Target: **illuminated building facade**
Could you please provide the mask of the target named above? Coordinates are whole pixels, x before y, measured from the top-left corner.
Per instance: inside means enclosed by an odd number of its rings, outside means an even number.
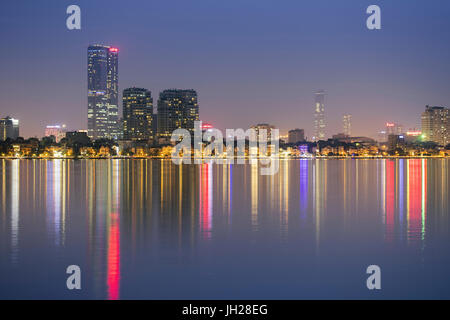
[[[352,115],[348,114],[343,116],[343,133],[348,136],[351,136],[351,130],[352,126],[351,125]]]
[[[315,92],[315,101],[314,124],[314,135],[313,139],[314,141],[325,140],[325,130],[326,126],[325,121],[325,112],[324,108],[325,96],[325,92],[322,90]]]
[[[404,129],[402,125],[392,122],[387,122],[385,125],[385,129],[379,132],[378,137],[379,141],[384,142],[388,142],[388,139],[389,135],[403,135],[404,133]]]
[[[262,141],[262,138],[259,137],[265,132],[261,130],[265,130],[266,134],[266,141],[269,142],[270,142],[271,138],[272,129],[276,129],[275,126],[265,123],[261,123],[263,124],[258,124],[251,127],[251,128],[255,130],[256,134],[256,137],[257,141]]]
[[[387,122],[389,123],[386,123],[386,132],[387,136],[392,135],[400,135],[404,133],[404,129],[402,125],[395,123],[391,122]]]
[[[3,141],[9,138],[14,140],[18,138],[19,136],[19,120],[12,118],[8,116],[8,117],[0,119],[0,140]]]
[[[158,122],[158,137],[160,141],[169,141],[173,131],[179,128],[183,128],[189,130],[193,135],[194,129],[194,122],[199,120],[199,109],[197,95],[197,91],[190,89],[186,90],[178,89],[168,89],[170,90],[165,90],[160,93],[157,106]]]
[[[65,125],[62,126],[58,125],[48,125],[47,127],[46,125],[44,136],[47,137],[54,136],[55,138],[55,142],[57,142],[58,143],[61,139],[65,137]]]
[[[449,134],[450,130],[449,115],[449,109],[447,108],[435,106],[434,107],[426,106],[426,110],[422,114],[421,120],[422,124],[422,133],[424,141],[431,141],[443,146],[445,146],[450,143],[450,139]]]
[[[100,45],[93,45],[88,47],[88,137],[95,139],[106,138],[117,139],[119,135],[118,116],[118,49],[112,47]]]
[[[152,119],[153,113],[153,99],[149,90],[141,88],[128,88],[123,91],[123,134],[124,140],[143,141],[148,141],[153,139]]]

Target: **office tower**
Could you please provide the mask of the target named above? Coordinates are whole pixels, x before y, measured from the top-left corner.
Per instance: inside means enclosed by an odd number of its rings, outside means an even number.
[[[66,126],[65,125],[59,126],[61,125],[48,125],[47,127],[46,125],[44,136],[47,137],[54,136],[55,138],[55,142],[57,142],[58,143],[61,139],[65,137]]]
[[[181,128],[188,129],[193,135],[194,127],[194,121],[199,121],[199,110],[197,98],[197,94],[195,90],[169,89],[160,93],[157,108],[158,112],[158,137],[161,142],[166,142],[170,141],[171,136],[174,130]]]
[[[314,141],[325,140],[325,115],[324,108],[325,92],[322,90],[315,92],[315,102],[314,125],[314,135],[313,139]]]
[[[396,151],[396,149],[404,147],[405,143],[405,140],[403,135],[390,134],[389,136],[388,134],[388,139],[387,143],[388,149],[391,153],[392,152]]]
[[[422,135],[424,141],[431,141],[443,146],[445,146],[450,143],[450,139],[449,134],[450,130],[449,113],[449,109],[444,107],[434,106],[435,107],[426,106],[426,110],[422,113],[421,119],[422,125]]]
[[[403,135],[404,133],[404,128],[402,125],[392,122],[387,122],[385,126],[385,129],[379,132],[378,135],[378,140],[381,142],[388,142],[388,139],[389,135]]]
[[[123,140],[124,136],[124,121],[123,117],[120,117],[118,121],[117,127],[118,129],[117,139],[119,140]]]
[[[386,123],[386,134],[387,136],[392,135],[400,135],[404,133],[404,129],[402,125],[393,122],[390,122]]]
[[[8,138],[15,140],[19,137],[19,120],[12,118],[8,116],[8,117],[0,119],[0,140],[4,141]]]
[[[132,87],[134,88],[128,88],[123,91],[123,134],[124,140],[131,140],[136,141],[143,140],[147,141],[153,139],[152,121],[153,109],[153,102],[150,91],[146,89]]]
[[[348,114],[343,116],[343,133],[348,136],[351,136],[351,123],[352,115]]]
[[[305,141],[304,134],[304,130],[302,129],[297,129],[299,128],[292,130],[289,131],[288,136],[288,142],[291,143],[295,144],[296,143]]]
[[[152,121],[152,126],[153,140],[156,141],[157,141],[158,125],[158,114],[154,111],[156,111],[156,108],[153,108]]]
[[[100,45],[93,45],[88,47],[88,136],[94,139],[107,138],[116,140],[119,134],[118,119],[118,49],[112,47]]]
[[[273,125],[272,125],[265,123],[261,123],[250,127],[256,131],[256,137],[257,141],[263,141],[260,139],[262,139],[261,135],[262,135],[264,131],[261,130],[265,130],[266,134],[266,141],[270,143],[272,130],[277,128]]]

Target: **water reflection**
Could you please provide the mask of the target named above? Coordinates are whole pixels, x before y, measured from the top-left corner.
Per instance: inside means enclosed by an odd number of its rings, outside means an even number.
[[[212,190],[213,186],[213,178],[212,174],[213,166],[214,165],[206,163],[201,165],[200,176],[200,184],[199,201],[200,205],[199,216],[200,228],[202,235],[203,239],[210,239],[212,230],[212,214],[213,210],[212,206],[213,200],[213,194]]]
[[[221,165],[211,164],[174,166],[170,161],[142,160],[93,160],[85,161],[57,160],[0,160],[1,182],[2,240],[9,238],[10,250],[1,247],[1,256],[9,255],[9,259],[1,259],[0,266],[10,263],[17,264],[26,247],[24,243],[40,243],[32,249],[43,256],[52,254],[55,248],[69,247],[81,254],[87,273],[91,275],[94,296],[115,299],[123,298],[122,289],[127,284],[123,275],[141,268],[138,261],[145,257],[154,261],[152,267],[197,260],[200,250],[204,256],[212,253],[203,249],[212,245],[227,246],[237,241],[236,247],[227,248],[229,254],[248,242],[265,252],[268,245],[278,244],[284,248],[311,247],[315,257],[321,256],[324,248],[341,247],[346,243],[357,244],[360,239],[392,247],[399,248],[404,245],[424,251],[429,237],[449,236],[448,180],[448,160],[410,159],[386,160],[302,160],[281,161],[279,172],[273,176],[260,176],[258,164],[240,165]],[[60,251],[64,260],[65,251]]]
[[[119,160],[113,160],[112,163],[111,191],[112,203],[111,210],[109,215],[108,234],[107,273],[108,297],[111,300],[115,300],[119,299],[120,283],[120,223],[119,219],[120,203],[119,196],[120,198],[120,192],[119,188],[120,184],[120,173],[119,169],[120,164]]]
[[[12,160],[11,165],[11,227],[11,259],[13,263],[17,263],[18,258],[19,228],[19,203],[20,193],[19,189],[20,181],[20,160]]]

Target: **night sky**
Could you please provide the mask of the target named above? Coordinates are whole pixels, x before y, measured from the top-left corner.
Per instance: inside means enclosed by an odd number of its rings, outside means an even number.
[[[265,0],[215,0],[107,1],[17,0],[2,1],[0,9],[0,36],[2,43],[0,54],[0,117],[10,115],[21,120],[21,136],[43,136],[45,125],[66,123],[70,129],[85,129],[87,125],[87,45],[97,43],[119,47],[119,89],[135,86],[151,89],[155,104],[159,91],[168,88],[193,88],[199,93],[200,119],[221,128],[247,128],[255,123],[266,122],[276,125],[282,132],[294,128],[304,128],[308,137],[312,137],[314,91],[324,89],[327,94],[325,105],[328,135],[342,131],[342,114],[353,114],[353,135],[363,135],[375,137],[386,121],[396,121],[408,128],[420,128],[420,115],[426,104],[450,106],[450,0],[369,0],[311,0],[307,1]],[[372,4],[380,5],[382,12],[382,30],[372,32],[366,28],[366,8]],[[74,3],[81,7],[82,30],[69,31],[66,27],[66,7]]]

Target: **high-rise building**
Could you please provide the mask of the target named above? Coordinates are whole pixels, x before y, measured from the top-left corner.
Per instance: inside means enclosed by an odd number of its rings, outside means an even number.
[[[435,107],[426,106],[426,110],[422,114],[421,118],[422,126],[422,135],[424,141],[432,141],[440,145],[445,146],[450,143],[450,138],[449,134],[450,130],[449,113],[449,109],[444,107],[434,106]]]
[[[8,138],[13,139],[13,140],[18,138],[19,136],[19,120],[6,116],[8,117],[0,119],[0,140],[4,141]]]
[[[256,137],[257,141],[263,141],[263,134],[267,135],[265,140],[268,142],[270,142],[272,138],[272,130],[277,128],[273,125],[272,125],[265,123],[261,123],[251,127],[251,129],[254,129],[256,134]]]
[[[350,114],[348,114],[343,116],[343,133],[348,136],[351,136],[351,123],[352,115]]]
[[[118,117],[118,49],[109,46],[99,45],[93,45],[88,47],[88,137],[95,139],[104,138],[117,139],[119,134]]]
[[[158,132],[158,137],[160,141],[169,141],[174,130],[181,128],[188,129],[193,135],[194,127],[194,121],[199,121],[199,109],[196,91],[191,89],[187,90],[177,89],[168,89],[170,90],[165,90],[160,93],[157,106]]]
[[[153,139],[153,130],[152,125],[153,117],[153,102],[150,91],[146,89],[132,87],[134,88],[128,88],[123,91],[123,134],[124,140],[134,140],[132,141],[144,140],[148,141]]]
[[[404,127],[400,124],[393,122],[387,122],[385,125],[385,129],[380,131],[378,134],[378,141],[383,142],[388,142],[388,139],[389,135],[404,135]]]
[[[325,96],[325,92],[322,90],[315,92],[315,101],[314,124],[314,135],[313,139],[314,141],[325,140],[325,130],[326,126],[325,121],[325,112],[324,108]]]
[[[304,130],[302,129],[297,129],[299,128],[292,130],[289,131],[288,136],[288,142],[291,143],[295,144],[296,143],[305,141],[304,134]]]
[[[386,125],[386,130],[385,128],[386,134],[387,136],[392,135],[400,135],[404,133],[404,129],[403,125],[397,123],[391,122],[387,122]]]
[[[44,136],[47,137],[54,136],[55,138],[55,142],[59,142],[61,139],[65,137],[66,126],[65,125],[59,126],[61,125],[48,125],[47,127],[46,125]]]

